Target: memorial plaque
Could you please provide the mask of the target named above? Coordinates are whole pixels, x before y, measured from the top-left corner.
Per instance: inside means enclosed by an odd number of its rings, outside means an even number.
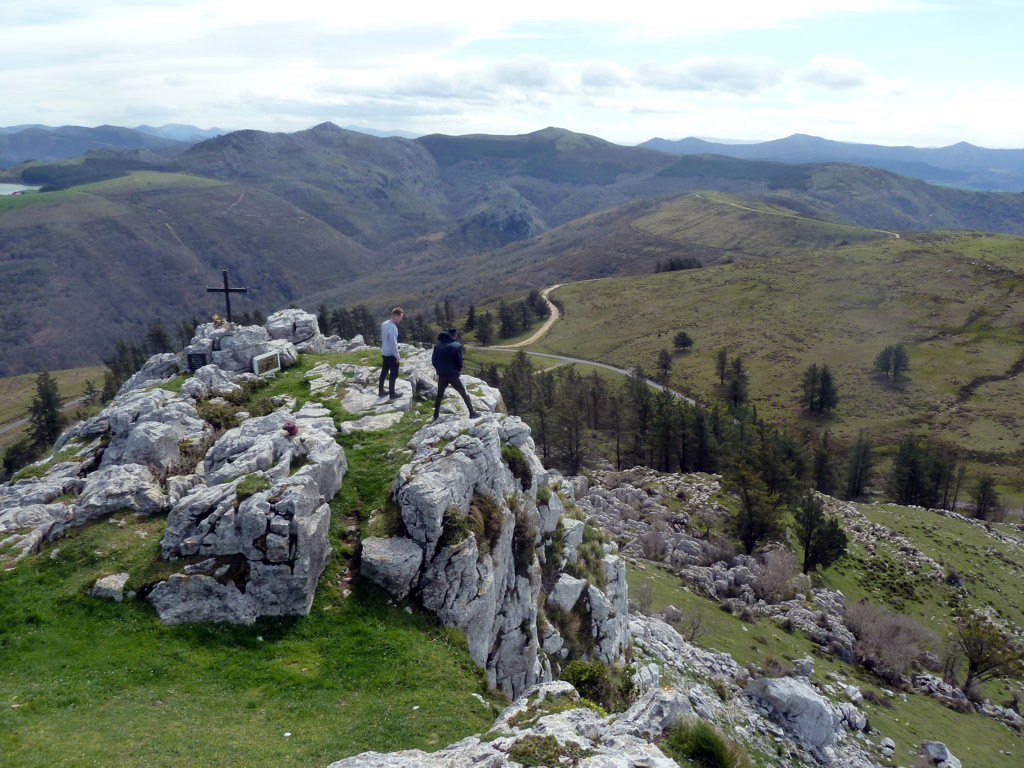
[[[187,353],[186,357],[187,367],[190,372],[194,372],[205,365],[209,364],[209,358],[207,354],[202,352],[196,353]]]
[[[253,357],[253,372],[258,375],[266,375],[281,370],[280,355],[277,351],[264,354]]]

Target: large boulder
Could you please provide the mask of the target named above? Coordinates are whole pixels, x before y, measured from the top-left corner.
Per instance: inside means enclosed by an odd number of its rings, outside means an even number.
[[[255,326],[244,326],[230,331],[219,337],[219,349],[215,343],[211,354],[213,364],[228,371],[252,371],[252,361],[255,356],[267,353],[270,349],[269,344],[270,338],[267,332],[263,327]]]
[[[305,615],[311,607],[315,588],[330,553],[328,538],[330,510],[312,477],[295,475],[273,484],[266,478],[265,489],[240,500],[238,490],[243,478],[219,485],[199,486],[172,508],[161,547],[163,558],[202,557],[217,565],[209,574],[184,574],[189,578],[170,580],[162,589],[151,592],[149,598],[166,624],[182,621],[246,621],[258,615]],[[193,608],[178,603],[193,599],[201,604]]]
[[[405,598],[411,588],[423,560],[423,551],[414,541],[403,537],[384,538],[368,537],[361,541],[361,572],[363,576],[380,585],[400,599]]]
[[[837,736],[837,722],[827,701],[806,681],[796,678],[784,677],[780,678],[760,678],[750,682],[746,690],[747,694],[769,706],[776,719],[795,737],[805,745],[816,748],[824,748],[833,743]]]

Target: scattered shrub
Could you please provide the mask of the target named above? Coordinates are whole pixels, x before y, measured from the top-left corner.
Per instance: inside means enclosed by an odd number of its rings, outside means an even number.
[[[442,533],[438,542],[439,546],[450,546],[460,542],[473,533],[468,516],[454,505],[445,512],[442,523]]]
[[[843,621],[856,638],[854,650],[863,666],[888,681],[897,681],[923,652],[934,647],[938,641],[935,635],[909,617],[862,600],[847,607]]]
[[[617,665],[610,666],[597,661],[575,660],[568,663],[562,672],[562,678],[572,684],[582,697],[598,703],[609,712],[620,712],[628,708],[635,698],[636,692],[634,683],[628,669]]]
[[[210,400],[203,400],[198,403],[196,410],[200,417],[217,429],[226,430],[236,426],[238,412],[242,409],[229,403],[221,402],[214,402]]]
[[[892,709],[893,705],[889,698],[880,694],[873,689],[866,688],[862,688],[860,692],[866,702],[867,701],[875,705],[890,709]]]
[[[540,505],[546,505],[549,503],[551,496],[551,492],[549,488],[544,486],[540,486],[537,491],[537,503]]]
[[[637,598],[637,607],[639,612],[646,615],[650,615],[653,605],[654,597],[653,592],[653,588],[649,581],[644,581],[636,592]]]
[[[764,600],[768,603],[777,603],[786,597],[786,588],[796,572],[796,560],[793,554],[787,550],[771,550],[761,555],[761,561],[754,569],[754,579],[752,586],[757,597]]]
[[[481,555],[488,553],[497,543],[500,537],[503,525],[503,515],[499,504],[493,497],[482,494],[475,494],[471,501],[468,519],[471,530],[476,537]]]
[[[664,752],[677,761],[691,761],[702,768],[752,768],[750,757],[742,746],[724,736],[716,727],[707,721],[691,716],[666,731],[665,737],[659,745]]]
[[[516,741],[509,750],[509,758],[525,766],[559,766],[562,751],[557,739],[549,735],[542,736],[532,735],[527,735]]]
[[[721,536],[711,536],[705,547],[706,555],[701,564],[705,566],[710,566],[718,562],[731,562],[737,553],[735,546],[729,539]]]
[[[651,560],[662,560],[666,549],[666,525],[659,520],[654,526],[640,537],[639,541],[644,558]]]
[[[503,443],[501,447],[502,456],[504,460],[508,465],[510,470],[515,477],[520,480],[521,487],[525,491],[531,487],[533,478],[531,468],[522,451],[517,447],[509,443]]]
[[[519,502],[515,508],[515,524],[513,538],[513,550],[516,572],[520,575],[526,575],[536,556],[536,544],[538,531],[535,520],[528,507]]]

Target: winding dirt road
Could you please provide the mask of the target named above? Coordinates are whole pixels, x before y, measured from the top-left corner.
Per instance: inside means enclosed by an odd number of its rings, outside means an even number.
[[[471,346],[467,348],[484,351],[498,351],[507,352],[533,344],[540,340],[560,318],[559,308],[550,300],[550,292],[565,284],[555,284],[542,290],[541,294],[548,306],[549,316],[539,330],[528,338],[515,344],[500,346]],[[549,353],[529,352],[531,356],[541,357],[558,361],[558,365],[575,363],[592,366],[627,376],[631,372],[622,368],[597,361]],[[648,378],[646,383],[656,390],[670,393],[674,397],[684,400],[692,405],[697,404],[695,400],[656,381]]]

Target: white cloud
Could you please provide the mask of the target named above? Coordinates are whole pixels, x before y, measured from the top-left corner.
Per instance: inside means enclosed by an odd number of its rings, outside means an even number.
[[[839,58],[828,56],[817,56],[813,58],[796,73],[798,78],[809,83],[835,89],[853,88],[865,85],[878,78],[873,70],[861,61],[850,58]]]

